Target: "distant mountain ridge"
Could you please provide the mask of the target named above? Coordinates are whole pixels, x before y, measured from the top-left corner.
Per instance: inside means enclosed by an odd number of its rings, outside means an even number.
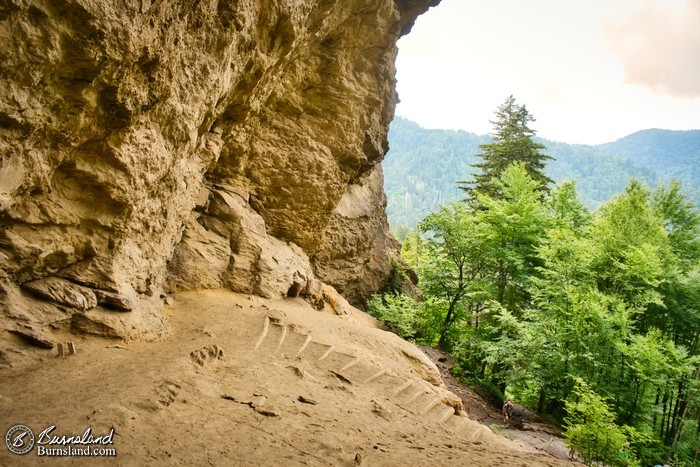
[[[677,178],[689,196],[700,202],[700,130],[676,131],[672,130],[650,129],[636,132],[612,142],[599,145],[575,145],[539,139],[547,148],[546,152],[556,159],[548,163],[546,172],[556,182],[574,178],[582,201],[591,208],[596,207],[624,189],[631,178],[637,178],[652,187]],[[464,197],[456,182],[470,179],[473,169],[470,165],[478,160],[474,155],[480,153],[478,145],[492,141],[490,136],[463,131],[426,129],[405,118],[398,117],[392,122],[389,132],[390,149],[383,162],[384,186],[388,201],[387,213],[391,227],[405,226],[412,228],[426,215],[443,204]]]
[[[610,143],[603,144],[598,146],[603,151],[629,158],[652,167],[657,167],[659,175],[666,179],[677,179],[681,181],[688,181],[697,187],[700,183],[700,130],[679,131],[655,129],[639,131]]]

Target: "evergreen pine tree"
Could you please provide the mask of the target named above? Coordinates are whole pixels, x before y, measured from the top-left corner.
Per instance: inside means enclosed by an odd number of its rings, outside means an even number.
[[[527,125],[535,120],[524,105],[518,105],[511,94],[497,110],[495,120],[489,122],[494,126],[493,143],[478,145],[483,153],[475,155],[484,161],[471,165],[481,171],[474,176],[474,180],[470,182],[460,182],[460,188],[466,191],[470,200],[475,201],[477,192],[497,198],[501,196],[497,187],[494,182],[501,176],[505,169],[515,162],[522,163],[532,179],[540,184],[542,191],[549,192],[548,184],[553,182],[543,171],[547,160],[553,159],[542,152],[545,146],[533,140],[536,132]]]

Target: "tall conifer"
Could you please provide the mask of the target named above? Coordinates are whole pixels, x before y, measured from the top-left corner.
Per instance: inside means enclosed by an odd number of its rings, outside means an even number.
[[[482,154],[476,154],[484,161],[471,165],[480,170],[471,182],[458,182],[464,186],[459,187],[466,191],[470,200],[476,201],[476,191],[497,198],[501,196],[494,181],[500,177],[507,167],[516,162],[522,163],[530,176],[541,185],[542,191],[549,192],[548,185],[553,182],[544,172],[546,161],[553,158],[541,152],[546,148],[540,143],[534,141],[535,133],[528,125],[536,119],[527,111],[525,105],[518,105],[514,97],[510,95],[495,113],[496,119],[489,122],[495,127],[492,135],[493,143],[479,145]]]

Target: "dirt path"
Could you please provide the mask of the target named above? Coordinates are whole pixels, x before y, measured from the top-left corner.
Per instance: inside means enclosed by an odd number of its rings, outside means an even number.
[[[531,447],[538,451],[547,453],[563,461],[568,461],[568,450],[562,436],[562,430],[554,425],[547,423],[535,414],[523,406],[515,404],[515,411],[511,423],[511,428],[505,428],[500,407],[488,402],[478,394],[455,379],[451,373],[453,366],[452,356],[436,349],[425,347],[420,347],[423,352],[435,363],[447,388],[461,399],[469,418],[490,427],[493,431],[510,440],[518,442]]]
[[[0,426],[3,436],[14,424],[25,424],[37,435],[45,428],[56,424],[55,435],[83,434],[88,426],[95,435],[107,434],[113,426],[116,458],[38,457],[36,449],[21,457],[0,446],[0,465],[94,465],[102,463],[121,465],[397,465],[504,465],[553,466],[569,464],[521,443],[512,443],[456,410],[456,397],[438,385],[439,375],[419,350],[385,331],[369,327],[359,318],[318,313],[301,300],[272,301],[220,291],[180,293],[168,312],[173,334],[167,341],[123,343],[92,338],[76,340],[77,355],[57,358],[55,351],[34,351],[40,358],[32,365],[5,369],[0,374]]]

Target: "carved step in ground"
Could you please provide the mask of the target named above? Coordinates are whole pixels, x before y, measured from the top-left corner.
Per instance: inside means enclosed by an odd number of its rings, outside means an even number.
[[[285,359],[300,359],[311,363],[312,369],[306,370],[294,367],[303,378],[306,374],[317,380],[325,372],[330,372],[345,384],[366,386],[377,395],[393,401],[400,407],[414,415],[442,425],[458,434],[465,434],[470,437],[476,436],[473,427],[467,423],[468,419],[463,415],[459,415],[454,407],[444,403],[438,394],[425,382],[406,375],[395,375],[382,368],[373,365],[356,356],[337,349],[331,345],[315,341],[310,333],[302,333],[299,328],[292,325],[282,324],[278,319],[266,316],[259,336],[254,346],[257,352]]]

